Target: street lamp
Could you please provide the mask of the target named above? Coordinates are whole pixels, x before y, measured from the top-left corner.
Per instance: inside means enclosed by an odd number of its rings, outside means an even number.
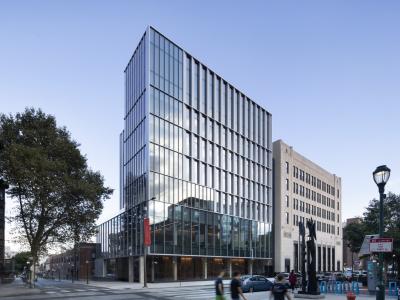
[[[86,271],[87,275],[86,273],[87,277],[86,275],[87,283],[88,285],[89,283],[89,261],[87,260],[85,261],[86,265]]]
[[[379,218],[379,238],[383,238],[384,229],[384,225],[383,218],[384,220],[383,207],[383,203],[386,196],[384,193],[385,189],[385,186],[389,179],[390,175],[390,169],[386,165],[382,165],[377,167],[373,174],[373,178],[379,189],[380,198],[379,213],[380,211]],[[379,283],[378,284],[378,292],[376,296],[377,300],[385,300],[385,289],[383,281],[383,252],[379,252],[379,260],[378,279]]]
[[[27,261],[27,267],[28,265],[27,270],[27,271],[29,287],[32,288],[31,280],[30,267],[30,261]]]
[[[73,264],[71,264],[71,278],[73,284],[74,282],[74,269],[75,265]]]
[[[393,260],[392,265],[392,275],[394,281],[396,279],[395,272],[395,260],[396,256],[394,253],[392,256]]]

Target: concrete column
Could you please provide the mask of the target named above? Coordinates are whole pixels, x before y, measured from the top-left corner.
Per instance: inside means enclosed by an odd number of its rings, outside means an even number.
[[[142,284],[144,284],[144,265],[145,261],[144,260],[144,256],[140,256],[139,261],[139,282]]]
[[[229,278],[232,278],[232,263],[231,259],[228,259],[228,266]]]
[[[177,281],[178,279],[178,262],[177,257],[174,257],[173,260],[173,275],[174,281]]]
[[[204,258],[203,261],[203,269],[204,279],[207,279],[208,277],[208,265],[207,258]]]
[[[252,275],[253,275],[253,260],[249,260],[249,274]]]
[[[134,282],[134,258],[133,256],[129,256],[128,266],[129,270],[129,282]]]

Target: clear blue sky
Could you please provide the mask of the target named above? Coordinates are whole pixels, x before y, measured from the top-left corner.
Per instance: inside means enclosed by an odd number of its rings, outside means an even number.
[[[301,153],[343,179],[343,218],[361,214],[368,201],[378,194],[371,173],[378,164],[386,164],[393,169],[388,188],[400,193],[400,137],[400,1],[137,1],[0,1],[0,111],[14,113],[28,106],[39,107],[48,113],[55,115],[60,125],[66,125],[74,138],[82,144],[81,149],[87,155],[90,166],[104,174],[107,184],[116,190],[113,199],[108,201],[101,222],[118,213],[119,153],[118,136],[123,127],[124,68],[147,25],[152,25],[197,57],[270,111],[273,116],[273,137],[283,139]]]

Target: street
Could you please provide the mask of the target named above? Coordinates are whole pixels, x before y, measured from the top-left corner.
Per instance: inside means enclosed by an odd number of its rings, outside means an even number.
[[[215,299],[213,285],[207,284],[208,285],[178,286],[171,286],[161,283],[152,285],[147,289],[143,289],[139,284],[133,284],[113,282],[91,282],[88,286],[84,282],[74,283],[67,281],[62,281],[39,279],[34,289],[30,289],[18,279],[14,283],[9,285],[8,287],[0,286],[0,293],[1,299],[14,300],[29,300],[33,299],[48,300],[55,299],[72,300],[80,299],[93,300],[103,300],[146,299],[163,300],[176,299],[180,300],[193,299],[203,299],[208,300]],[[270,299],[270,292],[258,292],[256,293],[246,293],[245,295],[248,300],[253,300]],[[346,299],[346,295],[339,295],[327,294],[326,299],[333,300]],[[375,299],[375,296],[357,295],[363,299]],[[225,282],[225,289],[228,290],[228,284]],[[228,294],[226,299],[231,299]],[[293,300],[293,295],[291,294]]]
[[[101,282],[97,282],[95,286],[82,283],[73,283],[65,281],[58,281],[39,279],[33,294],[32,289],[27,288],[18,280],[13,284],[18,293],[11,293],[7,296],[2,296],[2,299],[24,300],[37,299],[61,299],[65,300],[74,299],[80,299],[84,298],[88,300],[94,299],[99,300],[142,299],[154,299],[158,300],[179,299],[215,299],[214,292],[214,288],[212,285],[200,286],[167,287],[159,288],[156,286],[144,289],[120,287],[116,288],[101,287]],[[258,292],[260,293],[246,294],[246,297],[250,300],[269,299],[269,295],[265,292]]]

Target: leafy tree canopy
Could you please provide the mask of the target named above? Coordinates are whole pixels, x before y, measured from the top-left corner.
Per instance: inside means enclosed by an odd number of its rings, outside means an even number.
[[[384,237],[390,237],[394,239],[393,252],[396,256],[397,261],[400,263],[400,196],[389,192],[387,196],[384,200]],[[375,234],[379,233],[379,200],[372,200],[364,213],[364,217],[363,222],[366,230],[366,234]],[[384,257],[391,262],[392,259],[392,254],[388,254]]]
[[[107,199],[113,193],[112,189],[104,186],[104,180],[101,174],[88,168],[86,157],[80,153],[79,144],[71,138],[70,134],[65,127],[57,127],[56,121],[54,117],[36,109],[31,108],[15,115],[0,114],[0,175],[11,185],[7,193],[19,204],[15,214],[11,219],[17,230],[29,245],[35,261],[52,244],[57,243],[86,241],[94,234],[96,229],[95,222],[103,208],[103,200]]]
[[[17,272],[22,272],[25,266],[27,266],[27,263],[29,259],[32,255],[31,256],[31,252],[27,251],[23,251],[25,252],[20,252],[16,254],[13,258],[15,262],[15,268]]]
[[[366,232],[364,224],[360,222],[359,223],[355,222],[356,223],[351,223],[347,224],[343,231],[343,236],[344,244],[345,242],[353,253],[357,253],[359,252],[365,236]]]

